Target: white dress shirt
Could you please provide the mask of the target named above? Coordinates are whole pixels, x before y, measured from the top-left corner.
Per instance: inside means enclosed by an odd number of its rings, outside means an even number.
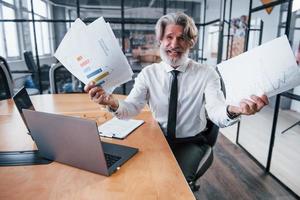
[[[189,59],[188,58],[184,65],[178,67],[176,70],[181,71],[178,75],[178,96],[177,113],[176,134],[176,138],[181,138],[194,136],[204,130],[207,122],[205,108],[209,118],[220,127],[224,127],[232,124],[238,120],[236,119],[233,120],[228,117],[226,110],[226,106],[224,96],[221,90],[220,79],[214,68],[206,66]],[[154,117],[160,125],[165,135],[166,135],[168,116],[168,108],[172,77],[171,71],[175,69],[163,62],[152,64],[146,67],[140,72],[135,80],[134,86],[127,98],[124,100],[119,100],[119,106],[114,115],[121,119],[128,119],[138,114],[147,102]]]

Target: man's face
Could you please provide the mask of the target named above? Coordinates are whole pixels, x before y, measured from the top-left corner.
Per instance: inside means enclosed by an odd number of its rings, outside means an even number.
[[[170,24],[166,26],[164,33],[164,35],[161,41],[160,51],[162,60],[163,60],[169,64],[174,67],[176,67],[183,64],[183,63],[186,59],[188,54],[189,46],[188,42],[185,39],[183,35],[183,27],[179,25]]]

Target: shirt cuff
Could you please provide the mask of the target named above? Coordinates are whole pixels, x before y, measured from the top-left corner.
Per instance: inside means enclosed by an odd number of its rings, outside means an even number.
[[[232,125],[239,121],[240,121],[241,117],[241,115],[237,115],[235,118],[231,118],[228,116],[227,109],[227,105],[224,110],[225,120],[222,122],[225,124],[222,124],[226,126],[225,127]]]
[[[120,99],[119,101],[118,99],[118,103],[119,105],[117,110],[115,110],[113,109],[108,106],[106,106],[106,107],[108,111],[109,112],[113,114],[114,117],[115,115],[118,119],[120,117],[121,109],[121,108],[123,104]]]
[[[230,113],[228,109],[229,107],[229,105],[227,105],[226,108],[226,113],[229,118],[233,120],[239,117],[241,115],[239,114],[234,114]]]

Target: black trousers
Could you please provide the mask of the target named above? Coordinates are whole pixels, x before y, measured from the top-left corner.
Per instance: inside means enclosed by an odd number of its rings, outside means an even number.
[[[195,180],[197,171],[199,164],[203,157],[205,153],[205,151],[208,147],[204,138],[201,133],[197,135],[198,136],[187,138],[180,138],[172,140],[170,140],[167,136],[167,140],[178,163],[188,183]]]

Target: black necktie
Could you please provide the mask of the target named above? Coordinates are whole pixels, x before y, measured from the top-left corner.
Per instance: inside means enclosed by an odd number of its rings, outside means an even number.
[[[169,103],[169,110],[168,117],[167,132],[168,138],[172,140],[176,138],[176,127],[177,111],[177,107],[178,89],[178,85],[177,76],[179,72],[180,71],[175,70],[171,71],[173,78],[171,88]]]

